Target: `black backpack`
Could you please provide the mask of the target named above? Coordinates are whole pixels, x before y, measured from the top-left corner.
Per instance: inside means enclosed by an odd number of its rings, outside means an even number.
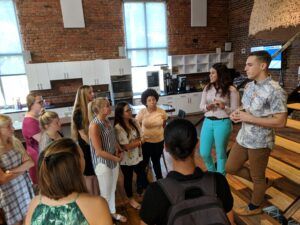
[[[171,203],[168,213],[168,225],[190,225],[194,224],[205,225],[230,225],[229,221],[224,210],[221,202],[217,196],[216,192],[215,177],[213,173],[207,171],[202,178],[198,179],[181,182],[174,180],[176,179],[168,178],[158,180],[158,183]],[[189,199],[185,199],[185,192],[192,189],[201,189],[203,195],[198,197]]]

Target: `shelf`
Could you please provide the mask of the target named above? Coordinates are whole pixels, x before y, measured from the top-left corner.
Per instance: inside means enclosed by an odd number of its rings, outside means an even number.
[[[197,55],[185,55],[184,58],[185,65],[194,64],[196,64],[197,60]]]
[[[208,63],[209,61],[209,55],[207,54],[203,54],[201,55],[197,55],[197,63],[199,64]]]
[[[172,69],[177,67],[178,68],[178,72],[172,71],[173,73],[182,74],[203,73],[207,73],[213,64],[221,62],[227,65],[228,68],[233,68],[233,58],[234,54],[231,52],[224,52],[220,53],[216,53],[198,54],[184,55],[180,55],[168,56],[168,64]]]

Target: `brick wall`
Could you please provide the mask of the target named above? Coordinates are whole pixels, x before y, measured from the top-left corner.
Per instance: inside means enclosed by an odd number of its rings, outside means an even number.
[[[86,28],[79,28],[67,29],[63,28],[63,24],[60,4],[58,0],[39,1],[37,0],[16,0],[17,8],[24,48],[32,53],[32,62],[36,63],[41,62],[84,60],[99,58],[118,58],[118,46],[125,46],[124,36],[122,0],[115,0],[111,1],[105,0],[83,0],[83,9]],[[223,0],[212,0],[208,1],[208,27],[191,27],[191,19],[190,0],[167,0],[168,19],[168,32],[169,54],[181,54],[204,53],[215,51],[216,47],[223,47],[228,35],[228,21],[227,14],[228,2]]]
[[[167,5],[168,13],[168,31],[169,55],[202,53],[215,52],[216,48],[221,47],[224,51],[224,45],[228,38],[228,1],[220,0],[208,0],[208,12],[207,27],[191,27],[191,0],[169,0]]]
[[[118,46],[125,46],[123,20],[122,0],[82,0],[86,27],[75,29],[64,29],[59,0],[49,0],[45,1],[33,0],[16,0],[17,8],[24,48],[32,53],[32,62],[36,63],[41,62],[84,60],[99,58],[118,58]],[[258,40],[248,37],[248,28],[251,9],[253,4],[253,0],[208,0],[208,27],[190,27],[190,9],[191,5],[190,0],[168,0],[167,5],[168,39],[170,55],[214,52],[217,47],[221,47],[223,52],[225,41],[231,41],[233,50],[235,53],[235,66],[239,71],[243,71],[246,58],[251,46],[281,44],[277,42]],[[284,61],[284,69],[282,70],[284,78],[285,89],[289,92],[297,85],[297,71],[300,59],[300,43],[299,38],[293,45],[286,50],[283,55]],[[241,54],[241,48],[246,48],[246,54]],[[278,79],[278,72],[274,72],[275,79]]]
[[[86,60],[98,58],[118,58],[118,46],[124,46],[124,33],[122,15],[122,0],[82,0],[86,28],[77,28],[67,29],[63,28],[63,23],[61,9],[59,0],[49,0],[45,1],[33,0],[16,0],[18,15],[24,48],[32,53],[32,62],[36,63],[41,62],[66,61],[79,60]]]
[[[265,45],[285,44],[280,42],[276,41],[259,40],[248,36],[249,22],[251,12],[253,4],[253,0],[230,0],[228,9],[229,15],[229,38],[232,43],[232,49],[235,53],[234,60],[234,66],[239,72],[245,73],[244,70],[245,63],[251,47]],[[300,65],[300,42],[299,37],[290,47],[283,52],[283,67],[282,72],[284,84],[284,88],[289,94],[297,85],[297,72]],[[279,79],[279,70],[272,70],[271,72],[275,80]],[[245,54],[240,53],[242,48],[245,48],[246,52]]]

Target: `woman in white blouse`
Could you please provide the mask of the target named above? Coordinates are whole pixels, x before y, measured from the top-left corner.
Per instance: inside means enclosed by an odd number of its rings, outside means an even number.
[[[205,119],[201,130],[200,139],[200,154],[204,161],[206,166],[209,171],[216,171],[225,175],[225,164],[227,159],[226,152],[228,142],[232,128],[231,120],[229,118],[230,113],[238,108],[240,100],[238,91],[232,84],[229,70],[223,63],[215,63],[210,70],[210,82],[204,89],[202,96],[200,107],[201,111],[205,112]],[[211,154],[211,150],[214,145],[216,151],[217,169],[215,167]]]
[[[132,191],[132,186],[133,170],[137,176],[137,184],[147,184],[146,175],[143,169],[142,164],[143,159],[141,146],[143,142],[141,135],[140,127],[137,121],[132,118],[132,110],[130,106],[127,102],[119,102],[115,109],[115,119],[114,123],[116,132],[116,137],[120,145],[125,151],[123,157],[120,163],[122,172],[124,176],[124,186],[126,194],[129,199],[129,203],[132,207],[136,209],[140,209],[140,204],[134,199]],[[139,187],[136,189],[141,190],[146,187]]]

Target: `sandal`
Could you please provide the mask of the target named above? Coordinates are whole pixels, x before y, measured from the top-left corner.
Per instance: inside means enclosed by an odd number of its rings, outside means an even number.
[[[124,216],[120,214],[114,213],[116,214],[111,214],[112,218],[117,221],[124,223],[127,222],[127,218]]]
[[[141,209],[141,205],[133,199],[128,201],[130,202],[129,203],[131,206],[132,207],[137,210],[140,210]]]

